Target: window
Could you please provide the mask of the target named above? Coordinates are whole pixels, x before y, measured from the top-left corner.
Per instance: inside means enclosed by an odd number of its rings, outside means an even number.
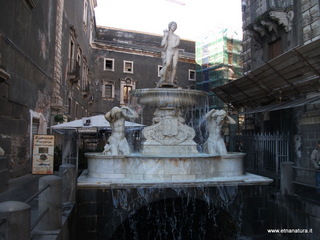
[[[124,86],[123,89],[123,100],[124,104],[128,104],[129,102],[129,92],[132,90],[132,86]]]
[[[232,53],[228,53],[228,64],[232,65],[233,63],[233,54]]]
[[[83,20],[84,30],[86,30],[87,23],[88,13],[88,2],[86,1],[84,1],[84,7]]]
[[[158,65],[158,77],[162,77],[161,76],[162,65]]]
[[[114,59],[105,58],[104,61],[104,70],[109,71],[114,71]]]
[[[269,42],[268,49],[268,53],[269,55],[268,54],[269,60],[270,60],[278,56],[283,53],[282,48],[282,44],[281,39],[278,39],[274,41],[270,43]]]
[[[78,119],[79,117],[79,105],[76,101],[75,106],[75,119]]]
[[[68,99],[68,114],[71,115],[72,107],[72,101],[70,97]]]
[[[104,97],[106,98],[110,98],[108,99],[112,98],[112,94],[113,90],[112,92],[113,86],[110,84],[105,84],[104,87]]]
[[[82,51],[79,45],[78,48],[76,61],[79,63],[80,66],[81,64]]]
[[[129,103],[129,96],[130,98],[129,92],[136,87],[136,83],[132,78],[128,77],[127,77],[123,79],[120,79],[120,105],[125,105]]]
[[[195,81],[196,79],[196,74],[195,70],[190,70],[189,68],[189,78],[188,76],[189,81]]]
[[[78,45],[77,53],[75,69],[75,75],[77,76],[75,76],[78,80],[82,74],[81,73],[82,69],[81,71],[82,55],[82,51],[80,47]],[[80,81],[77,81],[77,86],[79,89],[80,85]]]
[[[39,122],[39,118],[34,118],[33,116],[32,121],[32,135],[34,135],[38,134],[39,124],[40,120]]]
[[[126,73],[133,73],[133,62],[131,61],[124,61],[124,67],[123,72]]]
[[[74,63],[73,64],[74,54],[74,42],[71,38],[69,46],[69,72],[72,72]]]
[[[102,90],[102,98],[107,99],[113,99],[114,97],[114,82],[108,81],[103,81]]]
[[[86,56],[85,58],[84,56],[83,60],[82,75],[81,74],[82,78],[82,89],[85,90],[89,90],[86,88],[89,88],[88,76],[89,70],[87,64]]]

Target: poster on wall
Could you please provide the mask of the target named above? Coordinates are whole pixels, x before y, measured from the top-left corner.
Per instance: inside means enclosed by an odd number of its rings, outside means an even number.
[[[33,144],[33,151],[32,170],[32,174],[53,174],[54,152],[54,136],[52,135],[34,135]]]

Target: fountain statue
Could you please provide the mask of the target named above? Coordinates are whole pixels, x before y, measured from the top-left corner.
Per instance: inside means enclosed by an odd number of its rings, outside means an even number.
[[[130,148],[127,140],[125,137],[125,119],[133,119],[138,117],[137,113],[129,107],[124,106],[120,108],[118,107],[114,107],[107,113],[105,115],[106,120],[109,122],[112,130],[112,133],[108,140],[106,145],[105,145],[103,153],[107,155],[126,155],[130,154]]]
[[[225,110],[220,110],[212,109],[212,110],[208,112],[205,116],[205,118],[207,122],[207,129],[209,134],[208,138],[204,144],[205,153],[206,152],[210,154],[215,155],[227,154],[227,151],[225,143],[223,138],[221,135],[223,125],[227,123],[234,124],[236,124],[235,120],[229,116]]]
[[[180,38],[178,35],[174,34],[174,32],[177,28],[177,23],[175,22],[170,22],[168,26],[168,30],[164,30],[163,33],[164,32],[163,38],[161,43],[161,47],[163,47],[162,56],[163,65],[161,71],[160,76],[161,74],[161,78],[157,86],[160,87],[171,87],[177,84],[176,77],[176,70],[179,56],[179,52],[178,47],[180,43]]]

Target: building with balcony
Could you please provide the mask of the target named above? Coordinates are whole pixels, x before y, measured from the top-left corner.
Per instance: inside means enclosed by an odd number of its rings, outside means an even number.
[[[246,171],[252,172],[271,177],[275,180],[275,191],[279,191],[280,183],[289,180],[292,189],[281,192],[286,196],[275,201],[275,205],[280,206],[276,211],[286,211],[288,214],[280,218],[286,219],[287,223],[281,222],[282,226],[288,226],[289,221],[291,227],[309,226],[318,229],[312,224],[319,221],[320,215],[312,211],[319,208],[317,190],[319,186],[317,164],[310,160],[320,138],[320,50],[320,1],[308,0],[285,0],[281,1],[269,0],[265,1],[255,0],[243,1],[243,27],[244,31],[243,44],[243,76],[236,80],[221,86],[213,87],[213,91],[230,106],[240,111],[240,115],[244,117],[242,134],[235,137],[237,143],[232,146],[239,146],[246,154],[245,167]],[[291,177],[280,176],[281,168],[285,168],[285,164],[291,165]],[[308,209],[302,207],[299,213],[292,207],[292,203],[308,207]],[[317,230],[310,239],[318,239],[320,234]],[[278,218],[276,213],[274,219]]]

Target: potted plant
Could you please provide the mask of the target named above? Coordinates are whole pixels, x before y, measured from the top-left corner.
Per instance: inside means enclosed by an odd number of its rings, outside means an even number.
[[[63,123],[64,122],[64,118],[62,114],[57,114],[57,116],[56,114],[54,118],[55,122],[59,123]]]

